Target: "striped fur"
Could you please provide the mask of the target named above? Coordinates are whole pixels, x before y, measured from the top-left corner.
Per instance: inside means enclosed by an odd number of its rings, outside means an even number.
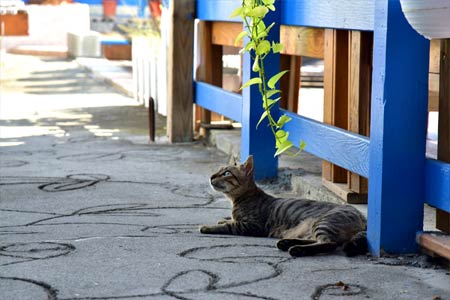
[[[273,197],[257,187],[253,179],[253,159],[251,155],[243,165],[233,165],[222,168],[210,178],[210,183],[214,190],[224,193],[232,201],[232,218],[228,220],[220,220],[217,225],[200,227],[200,232],[206,234],[224,234],[279,238],[277,245],[280,250],[287,251],[293,256],[307,256],[322,253],[332,252],[338,247],[342,246],[345,253],[350,256],[367,253],[367,244],[365,235],[366,221],[363,215],[352,206],[302,199],[286,199]]]

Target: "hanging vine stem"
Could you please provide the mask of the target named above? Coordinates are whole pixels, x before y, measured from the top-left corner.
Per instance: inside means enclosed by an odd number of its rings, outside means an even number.
[[[249,40],[240,52],[248,52],[254,62],[252,68],[253,71],[258,73],[258,77],[252,78],[242,85],[241,89],[257,84],[262,98],[262,103],[264,110],[257,124],[257,128],[266,117],[276,142],[276,151],[274,156],[277,156],[293,147],[292,142],[288,140],[289,132],[282,129],[284,125],[292,119],[283,114],[276,122],[271,113],[271,110],[276,103],[280,101],[281,97],[271,98],[278,94],[282,94],[280,90],[276,89],[276,85],[283,75],[287,73],[287,69],[274,75],[268,80],[265,72],[264,59],[272,52],[273,54],[280,53],[283,47],[282,43],[270,42],[267,38],[270,31],[275,24],[274,22],[268,26],[264,23],[264,18],[269,11],[275,11],[274,0],[243,0],[241,6],[235,9],[229,18],[240,16],[243,21],[245,30],[236,37],[235,46],[246,36]],[[299,147],[301,152],[306,145],[302,140]]]

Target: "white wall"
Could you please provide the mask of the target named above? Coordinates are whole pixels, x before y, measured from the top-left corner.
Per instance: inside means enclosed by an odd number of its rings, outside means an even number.
[[[90,30],[90,23],[89,6],[85,4],[73,3],[74,4],[56,5],[27,5],[24,9],[28,12],[29,22],[29,36],[7,36],[0,39],[1,49],[8,49],[23,45],[44,45],[67,46],[67,32],[74,31],[80,32]]]

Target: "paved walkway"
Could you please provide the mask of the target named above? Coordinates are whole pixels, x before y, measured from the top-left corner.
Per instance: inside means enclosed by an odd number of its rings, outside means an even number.
[[[183,145],[147,144],[146,110],[136,105],[132,99],[118,94],[102,81],[94,79],[74,62],[1,54],[1,69],[0,146],[0,299],[10,300],[167,299],[228,299],[264,299],[268,300],[321,299],[392,299],[425,300],[450,299],[450,276],[446,270],[436,268],[423,256],[390,257],[379,259],[368,257],[347,258],[340,254],[294,259],[274,248],[275,239],[201,235],[197,229],[200,224],[210,224],[229,214],[229,203],[222,195],[212,192],[208,184],[208,176],[229,159],[225,154],[197,143]],[[265,189],[278,193],[290,193],[285,189],[287,173],[282,173],[280,180],[264,184]]]

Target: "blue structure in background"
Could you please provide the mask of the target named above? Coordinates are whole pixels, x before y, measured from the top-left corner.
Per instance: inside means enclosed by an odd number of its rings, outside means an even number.
[[[144,17],[145,15],[145,10],[147,6],[147,1],[145,0],[118,0],[118,6],[124,6],[137,7],[137,17]],[[102,4],[102,0],[74,0],[74,2],[87,4],[90,5],[96,5],[101,6]]]
[[[423,227],[423,204],[427,203],[450,213],[450,164],[435,160],[426,159],[425,155],[428,85],[429,42],[412,29],[402,13],[399,0],[308,1],[304,0],[279,0],[278,13],[270,16],[277,24],[368,31],[374,31],[371,119],[371,134],[369,138],[305,118],[294,113],[282,111],[293,119],[284,126],[290,133],[290,140],[296,145],[301,138],[307,145],[305,151],[352,171],[369,179],[368,240],[372,254],[379,255],[381,250],[397,253],[417,252],[416,235]],[[272,134],[261,125],[256,129],[261,111],[260,96],[252,89],[245,89],[242,95],[234,94],[202,82],[195,82],[194,102],[210,110],[224,115],[242,123],[242,159],[253,153],[257,167],[255,176],[259,178],[275,176],[277,171],[277,160],[272,158],[274,151]],[[197,19],[209,21],[231,21],[228,17],[241,2],[234,0],[197,0]],[[243,82],[250,78],[252,62],[248,56],[244,56],[243,71]],[[275,57],[268,72],[273,73],[279,72],[279,59]],[[279,27],[272,29],[275,34],[279,32]]]

